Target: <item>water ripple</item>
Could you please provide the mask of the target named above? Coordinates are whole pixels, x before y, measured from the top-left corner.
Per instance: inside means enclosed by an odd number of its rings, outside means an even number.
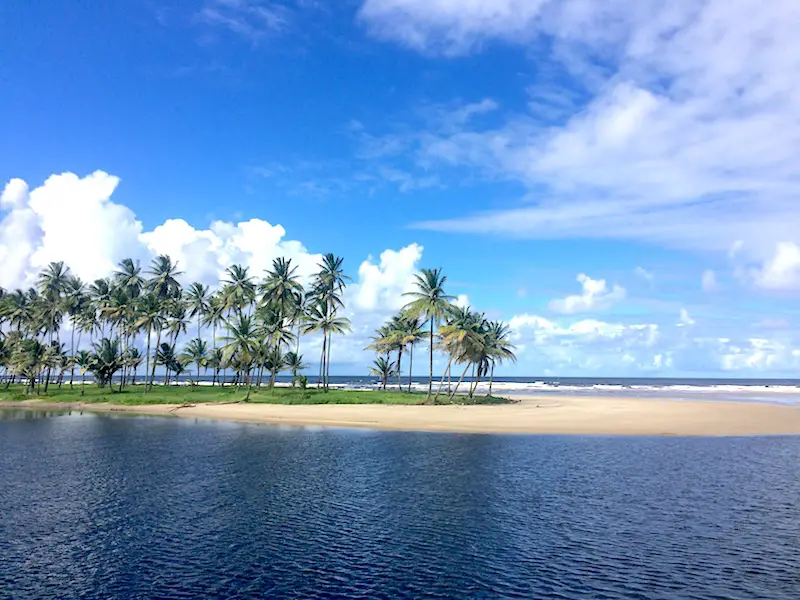
[[[474,598],[797,599],[800,588],[800,438],[686,439],[503,436],[314,430],[89,415],[0,421],[0,598]]]

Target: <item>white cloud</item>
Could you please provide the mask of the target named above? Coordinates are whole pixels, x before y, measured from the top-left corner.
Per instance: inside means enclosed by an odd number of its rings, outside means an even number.
[[[454,55],[466,53],[486,40],[495,37],[517,40],[527,39],[535,34],[533,24],[546,0],[365,0],[359,13],[360,18],[374,36],[399,42],[411,48],[421,51]]]
[[[708,292],[715,291],[718,286],[715,271],[708,269],[703,272],[701,279],[701,286],[702,290]]]
[[[28,201],[28,194],[29,190],[26,182],[18,178],[14,178],[7,183],[0,197],[0,209],[12,209],[24,207]]]
[[[605,280],[595,280],[584,274],[579,274],[576,279],[582,286],[582,293],[578,295],[571,295],[561,299],[552,300],[549,304],[549,308],[555,312],[563,314],[571,314],[608,309],[626,297],[626,290],[616,284],[609,289]]]
[[[291,12],[286,5],[266,0],[207,0],[196,16],[197,20],[208,25],[222,28],[242,37],[254,44],[269,36],[285,30],[289,24]]]
[[[664,4],[655,0],[592,2],[573,0],[543,2],[426,0],[365,0],[360,15],[373,33],[423,51],[466,52],[493,38],[526,45],[536,37],[536,69],[558,65],[565,92],[583,91],[586,98],[564,121],[543,124],[536,113],[511,115],[503,126],[477,127],[473,122],[456,131],[429,129],[415,138],[413,149],[423,163],[482,169],[487,175],[523,182],[533,191],[528,202],[512,208],[421,223],[424,228],[539,238],[609,238],[641,240],[672,247],[726,251],[739,239],[752,259],[764,259],[776,239],[800,242],[800,233],[794,225],[799,191],[796,158],[800,153],[800,4],[791,0],[769,2],[712,0],[702,3],[685,0]]]
[[[9,210],[0,222],[0,285],[7,288],[24,287],[34,284],[39,270],[52,260],[64,260],[75,274],[88,281],[111,274],[122,257],[131,257],[141,261],[144,268],[156,254],[169,254],[178,264],[184,283],[199,281],[216,288],[228,265],[243,264],[258,280],[276,257],[290,258],[305,282],[317,271],[322,255],[309,252],[301,242],[287,239],[284,227],[259,219],[237,222],[215,221],[206,229],[197,229],[182,219],[170,219],[150,231],[143,231],[142,224],[130,209],[110,200],[119,182],[117,177],[98,171],[83,178],[71,173],[52,176],[28,194],[25,182],[13,179],[2,194],[2,207]],[[338,364],[360,365],[349,370],[356,373],[372,358],[364,350],[376,328],[408,302],[402,294],[412,288],[414,274],[419,270],[423,247],[413,242],[400,250],[383,250],[377,262],[369,258],[360,265],[356,276],[345,292],[346,315],[352,320],[353,334],[336,337],[334,361]],[[308,360],[319,350],[319,340],[313,335],[302,344]],[[345,256],[345,271],[350,272],[352,265]]]
[[[681,308],[679,319],[678,326],[692,326],[696,324],[696,320],[692,319],[688,312],[685,308]]]
[[[775,253],[765,261],[761,268],[752,271],[753,278],[757,286],[772,290],[800,290],[800,246],[790,242],[783,242],[776,245]]]

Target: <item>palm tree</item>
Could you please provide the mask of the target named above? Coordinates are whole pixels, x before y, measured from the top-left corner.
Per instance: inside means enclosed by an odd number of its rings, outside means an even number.
[[[223,280],[224,285],[224,295],[226,302],[227,308],[236,312],[241,316],[243,308],[251,304],[255,298],[256,289],[251,277],[248,272],[249,268],[236,264],[226,269],[227,279]]]
[[[80,350],[73,363],[79,368],[81,377],[81,396],[85,396],[85,373],[91,369],[94,360],[92,354],[86,350]]]
[[[296,273],[297,268],[291,266],[291,260],[280,257],[273,260],[272,269],[267,271],[265,280],[259,287],[262,297],[262,304],[278,308],[282,314],[291,314],[293,309],[297,302],[297,297],[302,294],[303,288]]]
[[[370,367],[370,373],[380,378],[382,385],[382,389],[386,390],[388,379],[396,373],[396,364],[383,356],[379,356],[374,361],[373,366]]]
[[[151,336],[154,329],[157,334],[157,338],[155,348],[157,349],[161,342],[161,332],[166,326],[166,319],[163,314],[163,302],[153,293],[148,293],[141,298],[138,308],[138,315],[133,327],[137,329],[146,331],[147,339],[145,392],[152,388],[155,372],[155,355],[153,359],[152,371],[150,365]]]
[[[171,259],[168,255],[159,255],[151,261],[151,266],[147,273],[151,276],[146,283],[146,288],[154,294],[159,299],[175,298],[181,296],[181,286],[177,278],[183,273],[178,270],[178,263],[173,263]]]
[[[196,367],[197,378],[199,382],[201,366],[204,366],[208,357],[208,347],[206,342],[199,338],[196,338],[190,342],[184,350],[180,357],[181,361],[189,364],[194,363]]]
[[[71,332],[70,355],[75,357],[75,332],[79,327],[80,319],[84,313],[88,304],[88,297],[86,294],[86,287],[79,277],[73,275],[68,281],[66,296],[66,311],[70,318]],[[73,387],[75,361],[72,361],[69,386],[71,390]],[[77,342],[80,344],[80,334]]]
[[[102,309],[108,306],[110,302],[110,296],[113,285],[109,279],[97,279],[89,286],[89,293],[95,312],[100,313]],[[104,325],[101,320],[101,335],[105,335]]]
[[[285,357],[279,345],[270,347],[263,357],[263,363],[264,367],[270,375],[269,386],[270,390],[274,389],[275,382],[275,378],[278,373],[286,368]]]
[[[125,362],[126,366],[130,368],[132,372],[132,378],[131,385],[135,386],[136,380],[137,370],[141,365],[144,360],[144,358],[138,348],[134,347],[129,347],[126,352]]]
[[[490,364],[490,375],[488,395],[492,396],[492,389],[495,364],[502,364],[504,360],[516,361],[516,356],[513,351],[515,346],[508,341],[511,332],[509,327],[504,323],[500,321],[489,321],[486,334],[487,339],[486,343]]]
[[[448,313],[453,308],[451,302],[455,297],[445,294],[443,287],[447,277],[442,275],[440,269],[423,269],[420,274],[415,274],[415,291],[407,292],[403,295],[415,298],[404,309],[413,317],[423,317],[429,321],[429,336],[430,354],[429,385],[426,400],[430,399],[432,391],[433,371],[434,335],[436,326]]]
[[[335,257],[331,252],[324,256],[322,262],[317,266],[321,269],[316,275],[311,293],[312,304],[323,303],[325,307],[325,313],[333,318],[340,307],[344,307],[341,296],[346,286],[345,282],[351,279],[343,273],[343,258]],[[331,337],[334,332],[330,330],[323,335],[327,338],[327,344],[323,342],[323,346],[327,346],[327,355],[323,363],[323,387],[327,392],[329,375],[330,357],[332,342]],[[349,331],[349,320],[346,325]]]
[[[157,346],[156,355],[154,365],[159,364],[165,367],[165,376],[164,385],[169,386],[169,372],[175,370],[175,366],[179,361],[175,351],[175,347],[165,342]]]
[[[208,356],[205,363],[206,367],[213,369],[212,386],[216,384],[220,369],[223,364],[223,357],[221,349],[213,349]]]
[[[47,355],[47,350],[45,345],[41,343],[37,338],[32,339],[22,339],[16,346],[11,358],[11,363],[16,373],[29,381],[26,387],[26,391],[31,394],[34,390],[34,386],[37,379],[44,367]],[[37,394],[40,392],[37,387]]]
[[[245,369],[245,383],[247,390],[245,401],[249,400],[251,388],[250,383],[250,372],[252,368],[260,335],[254,320],[249,316],[239,314],[235,320],[226,322],[229,335],[223,338],[225,344],[222,349],[223,359],[224,364],[232,363],[234,359]]]
[[[141,274],[141,268],[139,262],[129,258],[124,258],[118,265],[119,269],[114,274],[115,283],[123,289],[130,298],[138,298],[144,287],[145,281]]]
[[[171,345],[175,345],[178,337],[181,333],[186,334],[189,323],[186,306],[183,300],[179,299],[172,299],[170,302],[169,314],[167,319]]]
[[[481,327],[483,322],[482,316],[474,312],[468,307],[454,307],[450,312],[450,317],[447,323],[439,329],[439,335],[441,340],[440,345],[449,355],[449,359],[433,401],[437,403],[445,378],[449,373],[453,363],[466,363],[467,365],[459,381],[460,383],[471,363],[476,347],[483,344]]]
[[[225,303],[223,297],[218,293],[210,296],[208,310],[201,320],[204,325],[212,327],[212,348],[216,351],[216,331],[218,326],[224,322],[225,310]]]
[[[403,342],[409,347],[409,365],[408,388],[408,393],[411,393],[412,389],[413,351],[414,346],[425,338],[425,333],[422,328],[423,324],[421,318],[412,316],[407,313],[404,313],[402,333],[403,335]]]
[[[45,270],[39,274],[37,279],[39,290],[44,296],[52,298],[59,298],[67,289],[68,283],[71,275],[70,270],[63,261],[49,263]]]
[[[328,340],[333,333],[342,334],[350,330],[350,321],[345,317],[338,317],[334,311],[329,313],[327,304],[323,302],[319,302],[311,306],[307,314],[304,318],[304,324],[302,328],[302,334],[308,334],[318,332],[322,332],[323,336],[323,341],[321,359],[321,370],[323,385],[323,389],[327,391],[328,383],[329,354],[326,353]]]
[[[102,338],[101,340],[93,345],[94,353],[90,368],[96,377],[101,388],[108,384],[113,394],[113,389],[112,380],[115,373],[121,369],[123,361],[122,355],[119,349],[119,344],[117,339]]]
[[[298,354],[295,352],[288,352],[284,357],[286,368],[291,370],[293,378],[292,379],[292,385],[295,387],[298,376],[298,372],[308,368],[303,361],[303,356]]]
[[[210,308],[210,292],[208,287],[199,282],[194,282],[187,289],[184,295],[189,311],[189,317],[197,319],[197,336],[200,338],[201,324],[209,312]]]

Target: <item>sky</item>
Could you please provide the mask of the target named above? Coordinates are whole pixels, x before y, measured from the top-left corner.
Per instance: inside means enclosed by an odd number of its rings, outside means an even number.
[[[781,377],[797,375],[800,365],[800,8],[795,0],[676,0],[670,4],[653,0],[167,0],[10,2],[0,3],[0,283],[6,289],[31,285],[37,271],[51,260],[64,260],[86,281],[106,275],[127,255],[146,263],[157,253],[178,259],[185,281],[215,282],[228,265],[241,262],[259,277],[276,256],[287,256],[308,276],[324,252],[342,255],[352,282],[345,297],[354,332],[334,343],[333,374],[365,374],[372,357],[363,350],[375,328],[400,308],[419,268],[443,268],[449,292],[492,318],[509,322],[519,361],[499,367],[497,374],[534,376]],[[307,357],[315,353],[318,340],[309,340]]]

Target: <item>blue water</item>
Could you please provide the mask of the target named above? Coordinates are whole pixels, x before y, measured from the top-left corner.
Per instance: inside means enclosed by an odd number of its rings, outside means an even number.
[[[158,418],[81,415],[58,416],[7,410],[0,413],[0,598],[484,598],[797,599],[800,581],[800,438],[642,438],[470,435],[271,427]]]

